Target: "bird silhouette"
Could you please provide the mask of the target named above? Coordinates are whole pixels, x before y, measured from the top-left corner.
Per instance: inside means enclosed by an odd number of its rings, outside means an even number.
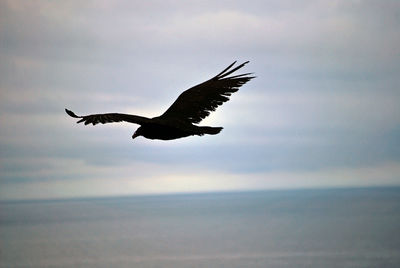
[[[171,140],[194,135],[201,136],[205,134],[214,135],[219,133],[224,128],[220,127],[199,126],[195,125],[199,123],[220,105],[229,100],[230,95],[238,90],[244,84],[254,78],[251,73],[247,73],[228,77],[231,74],[244,66],[248,61],[241,64],[233,68],[235,61],[221,72],[212,78],[181,93],[175,101],[161,116],[150,118],[134,115],[118,113],[93,114],[91,115],[79,116],[65,108],[66,113],[71,117],[80,119],[77,123],[91,124],[95,125],[99,123],[127,122],[141,125],[133,134],[132,139],[141,136],[150,139]]]

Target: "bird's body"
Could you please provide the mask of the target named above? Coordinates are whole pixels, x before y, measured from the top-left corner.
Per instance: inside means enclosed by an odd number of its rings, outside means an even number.
[[[136,132],[135,136],[142,136],[149,139],[169,140],[181,138],[193,135],[197,135],[201,136],[205,134],[211,134],[211,135],[219,133],[222,129],[221,127],[217,127],[197,126],[192,124],[188,124],[180,122],[174,122],[166,124],[164,121],[157,118],[153,118],[151,123],[143,124],[139,128]]]
[[[164,114],[160,116],[152,118],[126,114],[116,113],[96,114],[84,116],[78,116],[69,110],[65,109],[68,115],[75,118],[81,118],[77,123],[84,122],[85,125],[102,123],[121,122],[123,121],[131,123],[139,124],[140,126],[133,135],[132,138],[142,136],[149,139],[170,140],[196,135],[201,136],[205,134],[214,135],[219,133],[222,129],[222,127],[199,126],[195,125],[207,116],[220,105],[228,100],[230,95],[238,90],[240,86],[244,84],[253,78],[249,73],[228,77],[227,76],[237,70],[244,66],[246,62],[230,70],[230,68],[237,62],[234,62],[218,75],[202,83],[183,92]]]

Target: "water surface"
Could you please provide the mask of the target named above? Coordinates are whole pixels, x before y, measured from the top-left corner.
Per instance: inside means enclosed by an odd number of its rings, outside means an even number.
[[[400,267],[400,188],[372,188],[362,189],[306,190],[195,194],[74,200],[10,202],[0,202],[0,267],[233,267]]]

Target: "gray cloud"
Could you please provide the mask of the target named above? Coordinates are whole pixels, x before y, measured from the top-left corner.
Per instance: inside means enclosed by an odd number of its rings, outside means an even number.
[[[327,174],[336,169],[352,169],[399,164],[400,113],[398,88],[400,64],[399,4],[395,1],[376,2],[372,1],[253,1],[249,4],[238,1],[199,2],[195,4],[183,4],[179,1],[113,2],[40,2],[1,1],[0,6],[0,185],[19,186],[60,181],[60,185],[74,181],[112,178],[116,181],[135,173],[131,181],[147,181],[139,186],[146,190],[163,176],[189,177],[204,174],[221,174],[221,178],[234,173],[250,179],[253,174],[268,174],[272,172],[290,172],[297,174],[316,171]],[[163,112],[182,91],[209,78],[236,59],[252,61],[244,71],[254,71],[258,77],[233,96],[231,100],[202,124],[226,127],[220,135],[213,137],[192,138],[168,143],[142,140],[131,142],[130,137],[137,126],[121,125],[106,125],[93,128],[76,125],[63,113],[64,106],[78,113],[125,112],[154,116]],[[249,185],[241,184],[236,187],[269,187],[267,181]],[[57,191],[48,196],[66,195]],[[99,193],[105,194],[107,189],[99,189]],[[336,185],[334,179],[328,185]]]

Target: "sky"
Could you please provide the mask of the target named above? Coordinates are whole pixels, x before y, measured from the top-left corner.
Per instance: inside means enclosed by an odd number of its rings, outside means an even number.
[[[400,1],[286,1],[177,1],[173,0],[147,1],[32,1],[0,0],[0,200],[69,198],[186,192],[336,187],[400,186]],[[63,111],[65,107],[79,114],[118,112],[153,117],[162,114],[183,91],[214,76],[235,60],[239,62],[250,61],[241,71],[254,73],[257,77],[245,85],[226,103],[199,124],[225,128],[219,135],[197,136],[171,141],[146,140],[142,136],[132,141],[131,136],[138,126],[126,123],[89,126],[79,125]]]

